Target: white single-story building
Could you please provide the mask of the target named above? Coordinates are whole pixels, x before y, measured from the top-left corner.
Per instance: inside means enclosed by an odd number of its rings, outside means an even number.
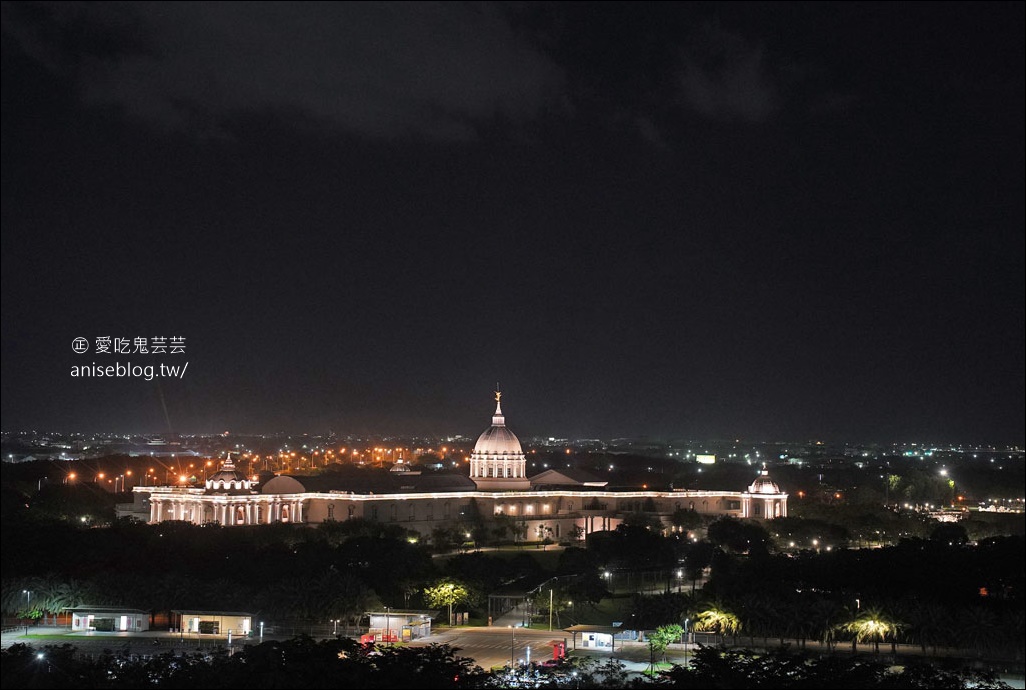
[[[72,621],[71,632],[85,632],[89,631],[106,632],[140,632],[149,630],[149,612],[145,610],[121,607],[94,607],[82,606],[66,609],[71,613]]]

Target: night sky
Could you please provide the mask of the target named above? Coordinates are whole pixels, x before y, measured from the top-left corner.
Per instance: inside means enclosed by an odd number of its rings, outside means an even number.
[[[707,438],[1023,443],[1024,431],[1024,4],[967,4],[281,4],[103,3],[2,4],[2,428],[84,431],[478,435],[488,424],[497,380],[510,426],[522,436]],[[71,342],[77,337],[185,336],[185,355],[75,354]],[[75,364],[187,362],[183,379],[78,379],[69,374]]]

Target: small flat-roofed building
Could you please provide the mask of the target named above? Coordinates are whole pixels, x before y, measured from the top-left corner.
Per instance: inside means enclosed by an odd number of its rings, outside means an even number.
[[[369,619],[369,628],[367,637],[373,637],[374,642],[393,642],[408,641],[429,636],[431,632],[431,620],[440,612],[421,610],[387,610],[365,612]]]
[[[205,634],[226,636],[230,633],[242,636],[249,635],[253,628],[253,620],[256,614],[245,612],[213,611],[201,610],[173,610],[172,622],[177,624],[174,628],[186,634]]]
[[[616,637],[624,632],[620,627],[612,626],[583,624],[579,624],[563,629],[573,635],[573,649],[577,648],[578,633],[581,635],[581,647],[585,649],[591,649],[614,652],[616,648]]]
[[[86,606],[65,609],[71,613],[72,625],[72,632],[85,632],[89,631],[106,632],[115,632],[119,631],[138,632],[149,630],[149,612],[144,610],[124,607]]]

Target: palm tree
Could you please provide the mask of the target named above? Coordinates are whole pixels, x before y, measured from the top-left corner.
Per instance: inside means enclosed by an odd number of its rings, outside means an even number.
[[[897,628],[880,609],[868,609],[842,626],[845,631],[853,635],[853,654],[857,651],[856,643],[870,641],[874,643],[874,651],[879,654],[879,643],[890,635],[895,635]]]
[[[935,603],[923,603],[913,602],[901,611],[901,616],[907,623],[907,630],[910,641],[918,642],[923,655],[927,655],[927,647],[932,646],[935,655],[938,645],[945,639],[952,627],[948,610]]]
[[[814,603],[806,597],[799,597],[789,608],[792,632],[796,635],[796,639],[803,650],[806,648],[806,643],[809,638],[816,635],[818,631],[817,624],[813,616]]]
[[[837,619],[842,609],[836,602],[828,599],[817,599],[807,611],[813,632],[826,644],[828,652],[832,651],[831,645],[834,641],[834,634],[837,628]]]
[[[741,597],[737,607],[742,627],[749,633],[750,646],[754,647],[754,636],[757,631],[765,631],[773,617],[771,609],[772,605],[767,599],[758,595],[749,593]]]
[[[999,640],[1000,631],[996,615],[990,609],[979,606],[960,609],[956,614],[955,625],[961,632],[962,638],[977,655],[981,656],[993,648]]]
[[[730,635],[736,639],[742,628],[742,622],[736,615],[720,602],[713,602],[710,606],[696,614],[694,627],[695,631],[714,631],[720,636],[722,644],[726,635]]]

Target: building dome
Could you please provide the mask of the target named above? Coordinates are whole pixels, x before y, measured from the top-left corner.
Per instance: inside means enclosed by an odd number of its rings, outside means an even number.
[[[777,494],[781,493],[778,485],[769,478],[767,470],[763,469],[760,474],[752,484],[748,487],[748,492],[752,494]]]
[[[250,490],[252,482],[242,473],[236,470],[229,453],[227,458],[223,464],[221,469],[206,479],[205,484],[205,488],[209,491],[213,491]]]
[[[515,434],[503,425],[499,426],[494,425],[479,436],[474,448],[475,453],[503,455],[519,455],[523,453],[521,445]]]
[[[470,476],[481,489],[525,489],[530,487],[526,477],[526,459],[519,440],[516,435],[505,426],[505,419],[501,409],[501,392],[496,392],[496,408],[492,420],[492,425],[479,436],[470,458]]]

